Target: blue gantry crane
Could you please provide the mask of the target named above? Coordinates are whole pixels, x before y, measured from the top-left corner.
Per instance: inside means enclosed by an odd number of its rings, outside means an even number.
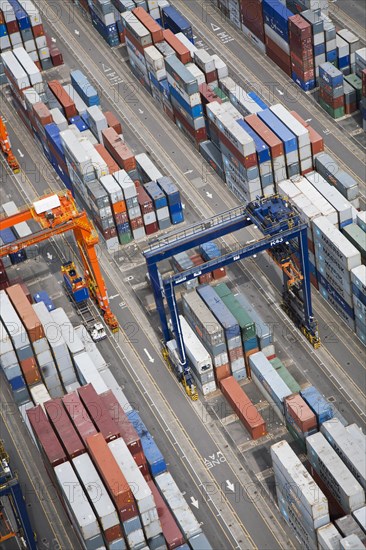
[[[144,252],[165,343],[171,339],[164,304],[165,298],[170,314],[174,337],[177,343],[180,360],[178,365],[174,365],[178,378],[184,385],[188,394],[196,400],[197,395],[186,356],[175,295],[175,287],[206,273],[252,256],[266,250],[277,264],[281,267],[283,274],[283,297],[282,307],[314,347],[320,346],[317,324],[314,319],[312,310],[307,238],[307,225],[301,222],[298,212],[291,206],[286,198],[276,195],[263,198],[225,212],[186,228],[168,234],[152,242]],[[254,243],[241,246],[236,250],[228,252],[213,260],[163,279],[159,272],[158,263],[179,253],[195,248],[202,244],[235,232],[253,224],[262,232],[263,237]]]
[[[26,505],[18,479],[12,471],[9,465],[9,457],[6,452],[2,441],[0,441],[0,497],[7,497],[9,500],[15,517],[17,522],[17,528],[20,534],[24,539],[27,545],[30,550],[37,550],[35,533],[33,532],[28,514]]]

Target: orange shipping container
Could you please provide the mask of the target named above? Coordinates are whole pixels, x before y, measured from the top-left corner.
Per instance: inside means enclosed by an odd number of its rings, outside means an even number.
[[[107,488],[119,514],[121,521],[125,521],[138,514],[136,506],[132,492],[122,472],[101,433],[98,433],[87,438],[86,443],[92,459]]]
[[[106,118],[108,126],[114,129],[117,134],[122,134],[122,126],[118,119],[117,118],[112,112],[108,111],[103,114]]]
[[[59,102],[62,105],[66,118],[70,118],[79,115],[77,110],[74,102],[64,89],[60,81],[56,80],[48,81],[48,86]]]
[[[28,386],[31,386],[41,381],[41,376],[37,365],[34,357],[30,357],[20,362],[20,365],[23,375]]]
[[[115,214],[118,214],[126,212],[126,205],[124,200],[123,200],[116,203],[112,204],[112,209]]]
[[[304,433],[317,428],[317,420],[315,415],[307,404],[299,394],[295,394],[285,398],[284,402],[285,406],[285,414],[292,418],[301,431]]]
[[[101,144],[94,145],[95,148],[100,155],[106,163],[108,167],[109,174],[112,174],[120,170],[120,168],[113,158],[102,144]]]
[[[266,425],[264,419],[234,377],[231,376],[221,381],[220,385],[222,392],[235,412],[250,434],[253,439],[257,439],[265,435],[266,435]]]
[[[313,156],[320,153],[324,151],[324,140],[309,124],[305,122],[299,114],[292,110],[291,113],[302,125],[308,129],[310,138],[312,153]]]
[[[23,323],[27,331],[30,340],[33,342],[45,337],[45,334],[42,326],[27,297],[22,288],[18,283],[7,288],[6,291],[11,301]]]
[[[174,49],[179,60],[184,64],[186,64],[192,61],[191,54],[189,50],[174,34],[170,29],[163,30],[163,37],[166,42]]]
[[[147,28],[151,35],[154,43],[155,44],[163,40],[163,30],[161,26],[152,18],[150,14],[145,11],[142,7],[137,7],[132,10],[132,12],[143,25]]]
[[[218,383],[222,380],[232,375],[229,363],[227,363],[223,365],[214,369],[215,376]]]

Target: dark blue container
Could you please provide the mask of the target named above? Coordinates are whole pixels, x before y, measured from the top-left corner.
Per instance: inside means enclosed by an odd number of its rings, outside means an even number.
[[[0,231],[0,238],[4,244],[9,244],[13,243],[16,239],[14,232],[11,228],[7,228]],[[26,250],[22,249],[17,252],[9,254],[10,260],[13,265],[19,264],[27,259]]]
[[[82,118],[78,115],[79,116],[71,117],[69,120],[69,124],[73,124],[77,127],[80,132],[82,132],[88,129],[89,129],[89,127]]]
[[[293,16],[293,13],[289,10],[282,3],[277,0],[263,0],[262,4],[264,23],[270,27],[280,36],[287,42],[289,42],[289,38],[288,19]]]
[[[350,318],[354,319],[354,310],[345,301],[322,274],[317,268],[317,277],[319,285],[322,285],[326,291],[335,301],[341,308]]]
[[[106,26],[94,10],[90,6],[90,13],[93,25],[99,33],[108,44],[110,47],[118,46],[120,42],[119,35],[116,24]]]
[[[314,50],[314,56],[317,56],[321,55],[325,53],[325,44],[323,41],[323,43],[316,45],[313,46]]]
[[[164,207],[168,205],[166,195],[155,181],[152,181],[145,184],[144,183],[144,187],[146,191],[152,200],[153,200],[155,209],[163,208]]]
[[[365,307],[366,305],[366,296],[353,282],[352,284],[352,291],[355,296],[362,302]]]
[[[281,122],[273,112],[268,109],[258,112],[257,115],[282,141],[284,144],[285,152],[290,153],[297,150],[297,139],[295,135]]]
[[[48,310],[49,311],[55,310],[55,306],[52,300],[46,291],[40,291],[33,296],[34,303],[38,303],[43,302]]]
[[[292,77],[293,81],[299,85],[304,91],[309,91],[315,88],[315,79],[310,80],[308,81],[304,81],[300,78],[297,76],[295,72],[292,72]]]
[[[170,209],[170,216],[172,224],[178,224],[183,222],[184,220],[184,216],[183,209],[181,210],[176,212],[172,212]]]
[[[151,435],[142,421],[137,411],[133,410],[127,414],[128,418],[137,432],[140,438],[144,454],[151,473],[153,477],[154,477],[168,470],[164,458]]]
[[[350,65],[350,57],[348,54],[347,56],[341,57],[338,58],[338,68],[341,69],[346,67]]]
[[[334,63],[337,59],[337,50],[335,49],[326,53],[326,60],[327,62]]]
[[[189,115],[193,118],[197,118],[201,116],[203,116],[203,111],[201,102],[200,104],[193,107],[190,106],[178,92],[173,86],[169,85],[170,91],[171,96],[175,98],[176,100]]]
[[[316,416],[319,427],[324,422],[333,418],[334,414],[333,407],[320,393],[313,385],[309,387],[300,391],[300,394]]]
[[[50,145],[52,145],[60,156],[62,158],[65,160],[65,156],[64,151],[62,144],[60,135],[60,131],[58,127],[55,123],[50,123],[52,124],[49,124],[44,127],[46,136],[46,140],[48,141]]]
[[[210,242],[203,243],[199,248],[199,252],[202,256],[205,261],[209,261],[217,258],[221,256],[221,253],[217,245],[217,244],[212,241],[208,241]]]
[[[189,21],[180,14],[177,9],[172,6],[168,6],[161,9],[161,17],[163,25],[165,29],[169,29],[175,34],[182,32],[194,45],[194,41],[192,27]]]
[[[90,83],[86,76],[79,70],[75,70],[70,73],[72,86],[73,86],[86,104],[90,107],[96,105],[100,105],[100,99],[98,95],[97,91]]]
[[[268,107],[256,93],[251,91],[248,94],[249,97],[254,100],[254,102],[264,110],[268,108]]]
[[[335,66],[328,62],[319,66],[319,77],[323,78],[324,81],[329,85],[334,88],[343,84],[343,74]]]
[[[170,99],[170,91],[169,84],[167,80],[168,79],[164,79],[160,81],[159,82],[159,88],[161,92],[166,99]]]
[[[29,17],[27,13],[22,7],[20,3],[16,0],[8,0],[10,5],[11,5],[14,10],[18,24],[20,30],[30,29],[31,27],[31,23]]]
[[[23,376],[19,375],[21,376],[18,376],[9,381],[10,384],[13,391],[19,390],[20,389],[26,386]]]
[[[8,35],[7,30],[7,28],[5,24],[0,24],[0,37],[3,37]]]
[[[243,342],[245,352],[248,352],[258,348],[259,347],[258,342],[257,336],[254,337],[249,339]]]
[[[167,198],[169,206],[178,205],[181,207],[181,198],[179,190],[173,182],[170,177],[166,176],[158,179],[157,183],[162,190],[165,194]]]

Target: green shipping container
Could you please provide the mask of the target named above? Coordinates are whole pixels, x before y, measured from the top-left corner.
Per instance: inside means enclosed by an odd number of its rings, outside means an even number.
[[[286,427],[288,431],[292,437],[300,446],[302,450],[302,451],[306,453],[306,443],[304,438],[302,438],[300,434],[295,430],[293,426],[286,421]]]
[[[345,113],[344,112],[344,107],[340,107],[336,109],[334,109],[330,106],[321,98],[319,98],[319,103],[321,106],[332,118],[337,119],[343,117]]]
[[[118,233],[118,238],[121,245],[124,245],[130,243],[133,239],[132,234],[131,232],[121,233],[122,232]]]
[[[362,81],[356,74],[352,73],[352,74],[344,76],[344,80],[349,84],[356,90],[357,96],[357,101],[359,102],[361,98],[362,92]]]
[[[354,223],[346,226],[341,229],[343,233],[347,238],[357,249],[360,253],[363,260],[366,261],[366,232],[363,231],[361,227]]]
[[[278,357],[269,361],[276,370],[278,374],[294,394],[300,392],[301,388],[300,386],[294,378],[282,363]]]
[[[219,87],[217,87],[213,89],[213,91],[216,95],[218,97],[222,100],[223,104],[224,103],[229,101],[229,99]]]
[[[256,327],[254,322],[245,310],[239,303],[228,287],[225,283],[220,283],[213,288],[237,321],[241,329],[242,337],[243,342],[244,342],[256,336]]]

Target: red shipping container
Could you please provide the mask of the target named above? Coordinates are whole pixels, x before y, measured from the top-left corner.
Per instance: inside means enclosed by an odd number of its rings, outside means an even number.
[[[341,96],[337,98],[334,98],[325,91],[324,89],[320,88],[319,90],[319,94],[322,99],[329,105],[334,109],[344,106],[344,95]]]
[[[32,357],[26,359],[20,362],[20,367],[22,371],[24,378],[26,382],[29,387],[37,383],[42,382],[42,379],[35,359],[32,355]]]
[[[234,377],[230,376],[220,382],[220,387],[222,392],[237,415],[254,440],[258,439],[267,433],[265,421],[259,412]]]
[[[131,489],[122,472],[102,434],[99,433],[87,438],[87,445],[89,452],[94,464],[103,480],[112,499],[122,522],[126,521],[138,515],[137,509]]]
[[[219,268],[212,271],[212,276],[214,280],[217,280],[222,278],[226,276],[226,270],[223,266],[222,268]]]
[[[206,73],[205,74],[206,83],[208,84],[219,81],[218,80],[218,78],[217,71],[216,70]]]
[[[19,32],[19,29],[18,24],[16,18],[15,20],[7,22],[6,25],[8,34],[10,35]]]
[[[78,393],[92,420],[97,428],[103,435],[103,436],[108,443],[121,436],[121,434],[118,426],[112,419],[107,408],[106,407],[104,402],[100,395],[98,395],[93,385],[90,383],[77,389]]]
[[[241,0],[240,5],[241,19],[243,24],[262,42],[265,40],[264,25],[262,5],[262,0]]]
[[[121,436],[126,444],[132,456],[136,455],[139,453],[143,452],[141,441],[135,429],[129,420],[126,414],[112,391],[109,390],[99,395],[103,401],[105,406],[108,411],[110,416],[119,429]]]
[[[47,417],[41,405],[39,405],[31,409],[27,409],[26,413],[37,441],[42,449],[51,466],[54,467],[68,460],[66,454],[57,438]]]
[[[152,200],[145,190],[142,186],[138,186],[140,187],[137,187],[137,191],[138,205],[139,203],[141,209],[141,213],[144,214],[150,213],[154,211],[154,205]]]
[[[163,103],[163,108],[164,112],[173,123],[175,123],[176,122],[174,112],[172,106],[169,106],[165,103]]]
[[[53,122],[53,119],[49,109],[48,108],[44,103],[40,102],[33,104],[33,113],[35,117],[40,123],[43,127],[44,126]]]
[[[142,55],[144,55],[144,47],[152,46],[152,42],[146,45],[147,46],[142,46],[129,30],[126,27],[125,32],[125,39],[127,39],[127,44],[130,47],[134,48]],[[129,45],[128,43],[129,41],[130,43]]]
[[[23,292],[27,298],[30,304],[34,303],[33,302],[31,294],[26,284],[21,282],[19,283],[21,287]]]
[[[2,11],[0,9],[0,24],[5,24],[5,21],[4,16]]]
[[[291,111],[291,113],[304,127],[308,129],[309,133],[312,151],[312,155],[314,156],[324,151],[324,140],[309,124],[304,121],[300,115],[294,111]]]
[[[95,147],[95,148],[100,155],[106,163],[108,167],[109,174],[113,174],[121,169],[118,165],[114,160],[113,158],[102,144],[98,144],[93,146]]]
[[[102,135],[103,143],[107,150],[118,164],[128,171],[136,168],[136,162],[132,152],[122,139],[113,128],[108,128],[102,131]]]
[[[34,38],[37,38],[45,35],[43,24],[39,24],[34,26],[33,25],[32,30]]]
[[[159,227],[158,222],[153,222],[153,223],[145,225],[145,229],[146,235],[150,235],[158,231],[159,229]]]
[[[53,47],[52,50],[50,47],[50,54],[53,65],[54,66],[59,66],[63,65],[63,56],[59,49],[57,47]]]
[[[199,284],[203,284],[210,283],[212,280],[212,274],[211,272],[198,276],[198,278]],[[191,260],[194,264],[195,266],[199,266],[205,263],[205,262],[201,255],[197,254],[190,257]]]
[[[228,363],[214,369],[215,377],[218,384],[221,380],[222,380],[232,375],[229,363]]]
[[[345,106],[345,114],[351,114],[357,111],[358,107],[357,106],[357,102],[356,102],[349,104],[345,103],[344,108]]]
[[[362,97],[365,97],[366,95],[366,69],[363,69],[361,77],[362,77]]]
[[[48,418],[50,421],[52,426],[60,441],[65,449],[70,460],[86,452],[85,446],[82,441],[72,423],[62,403],[61,398],[48,401],[44,404]]]
[[[245,352],[244,353],[244,357],[245,359],[247,376],[250,378],[251,378],[251,371],[249,362],[249,358],[251,355],[260,351],[259,348],[255,348],[255,349]]]
[[[34,62],[37,67],[41,72],[42,70],[42,66],[40,62],[41,61],[36,61]]]
[[[300,57],[293,53],[291,53],[291,63],[302,70],[305,71],[309,70],[314,69],[314,61],[313,57],[306,59],[302,58],[300,54]]]
[[[116,131],[117,134],[122,134],[122,126],[118,119],[117,118],[112,112],[108,111],[104,113],[104,115],[107,121],[108,126],[112,128]]]
[[[153,496],[156,506],[163,533],[167,546],[168,550],[173,550],[178,547],[184,545],[185,539],[179,528],[177,523],[169,508],[162,497],[154,482],[150,481],[148,484]]]
[[[312,37],[312,29],[311,24],[307,21],[300,15],[296,14],[288,18],[289,31],[303,38]]]
[[[291,70],[290,57],[274,42],[267,36],[265,37],[266,53],[268,56],[273,61],[289,76],[291,76]]]
[[[285,398],[284,402],[285,410],[288,416],[292,418],[301,431],[304,433],[317,428],[317,420],[315,415],[307,404],[299,394],[295,394]]]
[[[6,292],[24,325],[27,331],[30,340],[33,342],[46,337],[42,326],[38,318],[21,286],[18,283],[7,288]]]
[[[165,29],[163,32],[163,39],[172,47],[176,54],[179,60],[184,64],[191,62],[192,60],[191,54],[189,50],[173,33],[170,29]]]
[[[238,164],[242,164],[246,169],[256,166],[258,162],[256,153],[250,154],[252,155],[245,156],[240,152],[235,147],[231,141],[226,136],[223,132],[217,130],[218,136],[219,134],[220,139],[223,143],[230,151],[234,157],[236,157]]]
[[[176,119],[180,122],[194,142],[197,147],[201,141],[206,141],[207,139],[207,135],[206,128],[202,128],[198,130],[194,130],[189,124],[183,116],[174,108],[173,107],[173,111]]]
[[[76,391],[65,395],[62,399],[65,408],[68,414],[80,436],[84,443],[86,443],[87,438],[98,433],[90,417],[79,396]]]
[[[65,115],[67,119],[78,115],[78,113],[75,104],[67,93],[64,89],[60,81],[56,80],[48,81],[48,86],[59,102],[63,108]]]
[[[137,7],[133,9],[132,8],[132,12],[139,20],[149,31],[152,37],[154,44],[163,41],[163,30],[159,24],[152,18],[150,14],[145,11],[142,7]]]
[[[284,151],[283,142],[267,127],[265,123],[260,120],[257,115],[252,114],[243,118],[251,127],[265,142],[270,149],[272,158],[275,158],[284,155]]]
[[[146,460],[146,458],[143,451],[142,451],[132,456],[133,457],[141,472],[144,477],[147,481],[151,480],[151,478]]]

